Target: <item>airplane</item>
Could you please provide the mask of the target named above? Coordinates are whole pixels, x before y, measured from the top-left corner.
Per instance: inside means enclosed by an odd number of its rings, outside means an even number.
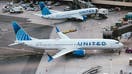
[[[87,16],[87,15],[96,14],[98,12],[98,8],[92,8],[80,9],[76,10],[66,11],[65,12],[61,11],[50,10],[45,6],[44,2],[39,2],[39,6],[41,10],[41,14],[33,14],[39,16],[43,18],[50,19],[75,19],[82,20],[82,21],[86,20]]]
[[[75,55],[80,56],[84,56],[85,54],[85,49],[103,49],[107,50],[109,49],[114,50],[112,49],[118,50],[122,48],[123,46],[124,45],[120,42],[112,39],[70,39],[69,37],[62,33],[58,27],[56,27],[56,33],[59,35],[60,39],[39,39],[31,37],[21,26],[17,24],[18,23],[14,21],[13,23],[12,21],[12,26],[14,30],[16,39],[14,42],[14,43],[7,45],[10,46],[21,44],[23,44],[34,48],[47,49],[56,49],[61,50],[53,56],[52,56],[48,54],[48,62],[50,62],[52,60],[62,56],[69,53],[73,53]]]

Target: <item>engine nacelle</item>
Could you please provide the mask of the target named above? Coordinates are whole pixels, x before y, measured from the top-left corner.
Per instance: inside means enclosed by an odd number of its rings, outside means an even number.
[[[85,20],[89,17],[86,16],[83,16],[83,21],[87,21]]]
[[[73,55],[78,56],[84,56],[85,54],[85,50],[83,49],[80,49],[73,51]]]

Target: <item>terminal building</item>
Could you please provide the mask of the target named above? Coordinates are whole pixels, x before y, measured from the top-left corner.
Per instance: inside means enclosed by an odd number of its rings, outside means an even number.
[[[99,4],[110,5],[119,6],[123,6],[132,7],[132,0],[90,0],[95,4]]]
[[[86,1],[90,1],[95,4],[108,5],[121,6],[132,7],[132,0],[83,0]],[[74,1],[72,0],[63,0],[66,1]]]
[[[125,7],[132,7],[132,0],[76,0],[76,1],[89,1],[95,4],[99,4],[99,5],[113,5],[113,6],[125,6]],[[3,0],[3,1],[14,1],[14,2],[19,2],[19,1],[27,1],[27,2],[30,2],[33,1],[33,2],[36,2],[36,1],[49,1],[49,0]],[[66,2],[70,2],[75,0],[51,0],[51,1],[66,1]],[[2,1],[2,0],[1,0]]]

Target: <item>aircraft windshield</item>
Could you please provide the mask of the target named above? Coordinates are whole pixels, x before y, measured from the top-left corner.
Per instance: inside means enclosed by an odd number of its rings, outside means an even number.
[[[116,41],[118,42],[114,42],[117,44],[119,44],[119,41]]]

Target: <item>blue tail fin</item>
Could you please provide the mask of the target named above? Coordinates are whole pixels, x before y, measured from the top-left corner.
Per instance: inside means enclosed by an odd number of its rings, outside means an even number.
[[[51,13],[47,7],[45,6],[44,2],[39,2],[40,10],[41,8],[42,15],[47,15],[51,14]]]
[[[12,21],[12,26],[14,30],[16,36],[16,40],[21,41],[28,40],[32,40],[30,36],[25,32],[23,28],[22,28],[14,21],[13,23]]]

